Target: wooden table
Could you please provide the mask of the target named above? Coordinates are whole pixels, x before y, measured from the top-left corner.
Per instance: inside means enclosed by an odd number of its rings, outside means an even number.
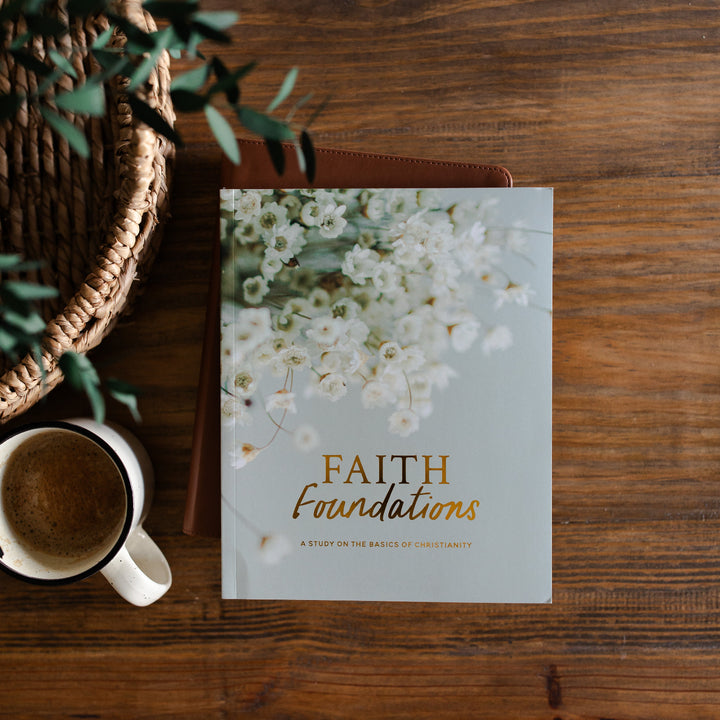
[[[142,425],[136,428],[157,468],[156,500],[147,525],[173,565],[174,585],[165,598],[145,610],[123,604],[99,575],[68,588],[45,590],[0,577],[0,717],[237,718],[533,718],[672,718],[720,718],[720,220],[720,8],[716,0],[514,0],[380,1],[280,0],[241,4],[236,46],[218,49],[228,66],[256,58],[261,64],[245,84],[245,99],[264,107],[291,66],[301,69],[296,97],[310,90],[331,100],[312,128],[317,145],[501,164],[510,169],[518,186],[547,185],[555,187],[554,402],[554,603],[548,606],[220,601],[220,542],[182,535],[182,525],[209,273],[219,152],[201,117],[183,117],[177,124],[188,145],[178,153],[171,222],[141,304],[93,356],[102,374],[118,376],[143,388]],[[61,388],[23,419],[87,412],[86,404]],[[110,418],[134,427],[123,407],[112,405]],[[206,9],[229,8],[232,0],[210,0]]]

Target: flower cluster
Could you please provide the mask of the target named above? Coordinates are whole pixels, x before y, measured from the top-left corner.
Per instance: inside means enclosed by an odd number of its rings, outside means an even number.
[[[518,232],[492,233],[483,222],[487,207],[467,201],[445,206],[433,190],[362,190],[223,190],[221,197],[221,233],[223,252],[223,310],[222,325],[223,413],[234,421],[249,422],[260,378],[267,373],[278,378],[277,390],[261,401],[279,432],[288,414],[297,412],[295,390],[299,373],[306,377],[306,390],[336,402],[357,386],[364,408],[386,408],[389,431],[405,437],[418,429],[421,419],[432,413],[432,392],[446,387],[455,374],[445,359],[449,351],[465,352],[478,341],[484,353],[505,349],[513,343],[509,328],[478,317],[468,307],[477,287],[487,288],[489,313],[509,302],[528,306],[533,290],[510,279],[500,266],[506,252],[518,250]],[[299,447],[309,447],[318,439],[311,428],[302,425],[294,434]],[[259,449],[249,446],[238,464],[253,458]]]

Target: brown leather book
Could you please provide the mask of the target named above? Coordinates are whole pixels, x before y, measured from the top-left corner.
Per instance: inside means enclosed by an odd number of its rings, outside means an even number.
[[[183,530],[187,534],[214,537],[220,537],[220,430],[219,351],[220,345],[219,318],[219,241],[214,250],[192,446],[189,482]],[[512,187],[512,177],[506,169],[496,165],[453,162],[322,148],[315,148],[316,171],[312,187],[323,188],[406,187],[429,188],[452,187]],[[290,144],[283,145],[285,171],[279,176],[272,165],[264,141],[242,140],[240,144],[241,164],[237,166],[224,160],[221,174],[221,188],[292,188],[311,187],[299,167],[294,147]]]

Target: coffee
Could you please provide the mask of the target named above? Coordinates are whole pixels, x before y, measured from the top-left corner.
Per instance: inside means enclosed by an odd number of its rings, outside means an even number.
[[[96,443],[80,434],[58,428],[37,433],[21,443],[9,456],[5,464],[2,482],[2,505],[9,524],[20,541],[31,552],[39,552],[59,558],[71,559],[88,557],[112,543],[121,531],[125,519],[127,499],[122,476],[112,459]]]

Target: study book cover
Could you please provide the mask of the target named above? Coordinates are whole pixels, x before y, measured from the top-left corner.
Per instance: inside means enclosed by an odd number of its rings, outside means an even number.
[[[551,602],[552,589],[552,190],[548,188],[340,189],[225,189],[220,194],[221,275],[221,447],[222,586],[223,598],[456,602]]]

